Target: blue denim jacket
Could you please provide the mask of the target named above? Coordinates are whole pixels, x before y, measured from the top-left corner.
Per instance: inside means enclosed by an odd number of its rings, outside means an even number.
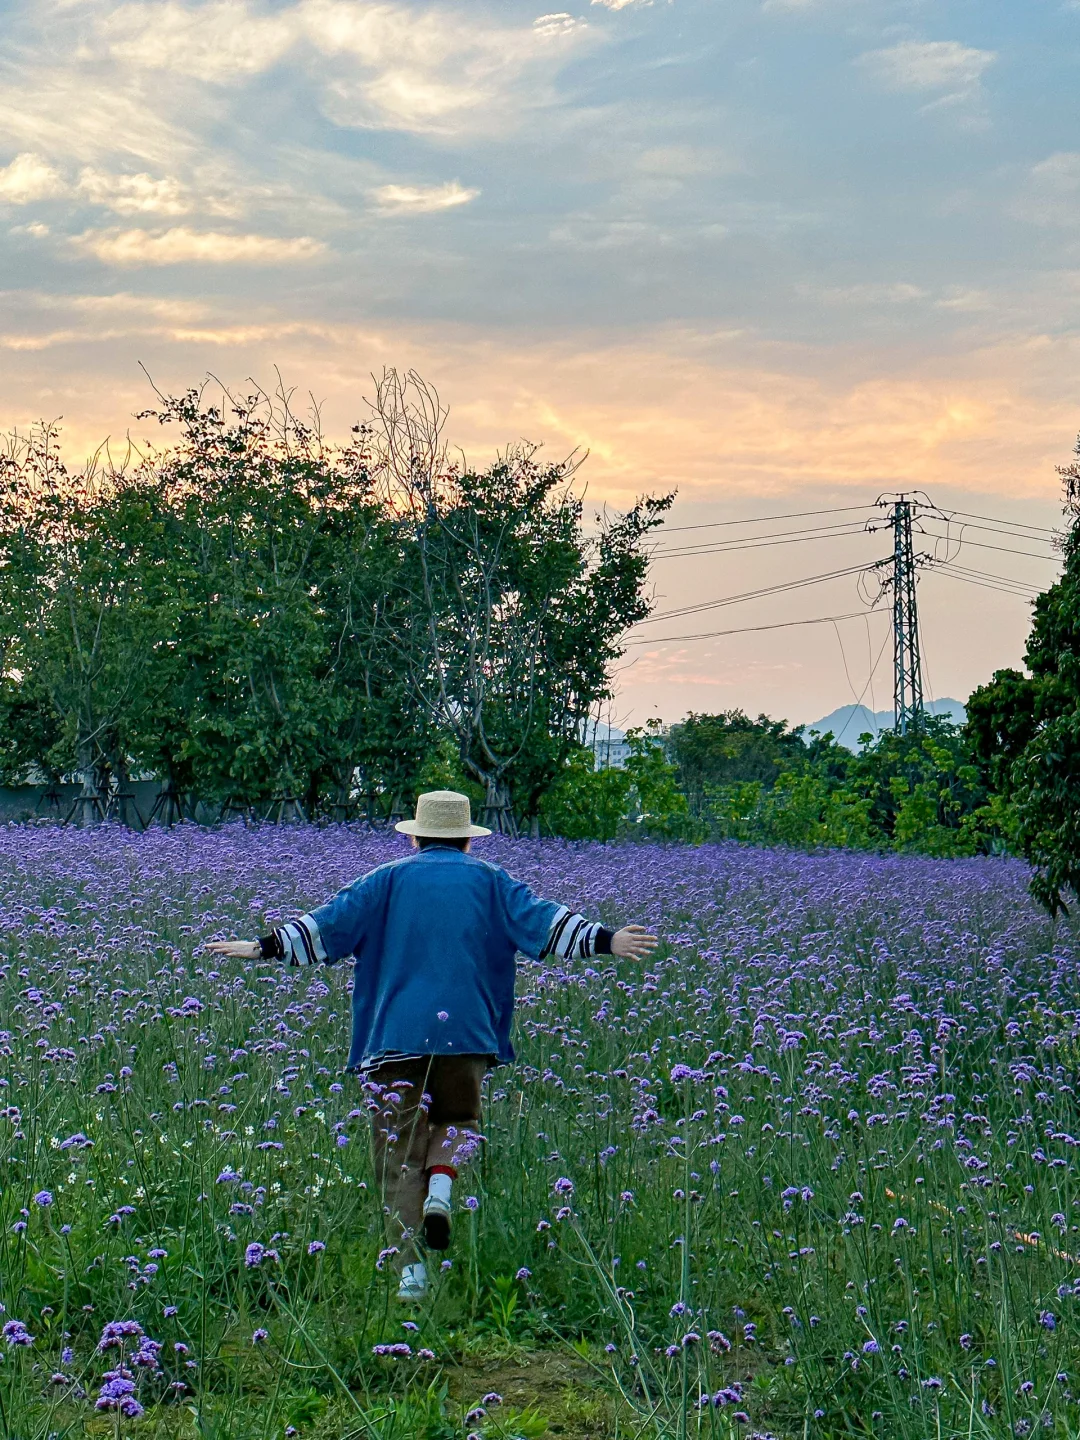
[[[335,961],[355,956],[349,1068],[387,1052],[424,1055],[485,1054],[507,1063],[514,1055],[510,1040],[517,952],[539,957],[566,908],[543,900],[500,868],[449,846],[434,846],[379,867],[347,887],[300,922],[311,960]]]

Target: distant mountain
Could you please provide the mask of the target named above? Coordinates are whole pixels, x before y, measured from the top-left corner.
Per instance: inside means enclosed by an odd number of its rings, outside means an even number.
[[[876,737],[882,731],[893,727],[894,711],[871,712],[866,706],[849,704],[839,708],[822,718],[805,726],[803,738],[809,738],[811,730],[823,734],[831,731],[836,741],[853,752],[858,752],[858,735],[868,732]],[[930,714],[947,718],[961,724],[966,720],[966,707],[956,699],[944,698],[937,701],[927,702],[926,709]]]

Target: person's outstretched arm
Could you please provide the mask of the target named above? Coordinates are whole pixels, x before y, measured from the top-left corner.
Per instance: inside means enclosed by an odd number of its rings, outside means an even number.
[[[363,936],[371,911],[380,891],[379,872],[375,871],[344,888],[329,902],[255,940],[229,940],[208,942],[207,949],[220,956],[243,959],[279,959],[292,966],[332,963],[353,953]]]
[[[630,925],[614,930],[571,911],[568,907],[541,899],[525,884],[501,872],[500,895],[510,936],[520,952],[543,959],[553,957],[563,960],[583,959],[606,954],[643,961],[657,949],[658,938],[639,925]]]
[[[613,931],[597,922],[592,922],[564,907],[559,907],[551,924],[547,940],[540,954],[541,959],[554,955],[562,959],[583,958],[605,954],[639,960],[645,959],[654,952],[659,940],[641,925],[629,925]]]

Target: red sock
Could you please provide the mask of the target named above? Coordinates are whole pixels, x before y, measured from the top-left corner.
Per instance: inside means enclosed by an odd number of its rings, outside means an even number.
[[[442,1174],[446,1175],[452,1180],[457,1179],[457,1169],[451,1166],[438,1164],[430,1167],[429,1171],[429,1175]]]

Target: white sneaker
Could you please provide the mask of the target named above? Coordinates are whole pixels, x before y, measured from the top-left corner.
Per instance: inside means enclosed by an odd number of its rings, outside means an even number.
[[[429,1193],[425,1199],[423,1206],[423,1234],[426,1247],[436,1251],[445,1251],[450,1245],[450,1231],[451,1202],[441,1194]]]
[[[397,1296],[398,1300],[404,1303],[419,1302],[426,1298],[428,1288],[426,1270],[423,1262],[417,1262],[404,1267],[402,1272]]]

